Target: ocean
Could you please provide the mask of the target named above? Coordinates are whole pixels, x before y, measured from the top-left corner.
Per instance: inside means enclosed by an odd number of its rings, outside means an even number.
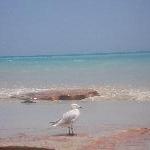
[[[92,54],[60,55],[38,56],[16,56],[0,57],[0,99],[8,99],[11,95],[22,92],[26,92],[46,89],[73,88],[93,88],[98,90],[101,95],[94,99],[105,100],[110,100],[114,99],[119,100],[129,100],[150,101],[150,52],[136,52],[134,53],[110,53]]]

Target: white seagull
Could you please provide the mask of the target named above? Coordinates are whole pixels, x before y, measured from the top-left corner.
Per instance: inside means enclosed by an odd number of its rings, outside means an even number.
[[[83,108],[77,104],[71,104],[71,110],[67,111],[69,112],[64,113],[62,119],[60,119],[54,122],[50,122],[53,127],[57,127],[58,126],[63,127],[67,127],[69,132],[67,133],[70,135],[74,135],[73,127],[73,123],[76,121],[80,114],[79,108]]]

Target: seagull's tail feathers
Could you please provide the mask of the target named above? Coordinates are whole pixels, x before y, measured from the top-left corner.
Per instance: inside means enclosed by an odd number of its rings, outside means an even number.
[[[52,127],[56,127],[58,124],[58,123],[61,119],[58,120],[53,122],[49,122],[49,123]]]
[[[49,122],[50,126],[55,127],[57,123],[55,122]]]

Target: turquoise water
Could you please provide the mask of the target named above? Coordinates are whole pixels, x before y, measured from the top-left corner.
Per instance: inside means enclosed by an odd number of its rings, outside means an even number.
[[[68,55],[46,56],[42,56],[10,57],[0,57],[0,85],[1,91],[7,91],[7,89],[11,90],[16,89],[32,89],[30,88],[39,89],[45,89],[55,87],[55,88],[60,87],[104,87],[108,86],[127,87],[139,89],[150,89],[150,53],[109,53],[107,54],[99,54],[77,55]]]

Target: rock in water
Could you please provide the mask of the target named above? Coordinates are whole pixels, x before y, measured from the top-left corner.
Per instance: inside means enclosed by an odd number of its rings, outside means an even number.
[[[56,100],[80,100],[90,97],[97,96],[99,95],[97,91],[92,89],[67,89],[65,90],[48,90],[36,92],[27,93],[16,95],[11,96],[11,98],[27,100],[53,100],[51,101]]]

